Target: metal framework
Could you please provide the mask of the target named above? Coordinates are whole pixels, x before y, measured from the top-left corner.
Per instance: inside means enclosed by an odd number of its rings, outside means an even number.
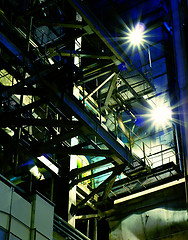
[[[32,191],[32,180],[37,183],[35,187],[42,185],[40,178],[29,178],[32,166],[37,166],[39,172],[44,176],[42,194],[53,195],[53,191],[49,189],[49,182],[56,178],[62,181],[66,178],[66,191],[81,183],[86,186],[89,192],[82,195],[77,192],[77,205],[70,208],[73,215],[81,211],[88,203],[101,214],[102,209],[110,202],[142,190],[182,177],[181,160],[178,153],[179,145],[179,136],[173,124],[159,132],[151,128],[152,123],[147,120],[147,115],[159,98],[165,102],[169,102],[168,93],[169,89],[167,56],[164,50],[165,40],[172,42],[172,37],[165,26],[171,23],[165,6],[156,9],[163,17],[157,16],[153,8],[149,12],[149,16],[153,15],[151,23],[148,27],[148,32],[155,35],[153,43],[149,40],[147,45],[129,52],[130,47],[116,30],[118,24],[123,27],[128,25],[123,14],[116,15],[114,10],[109,10],[114,22],[112,27],[105,18],[109,14],[105,9],[103,18],[97,11],[97,7],[88,1],[71,0],[65,1],[42,1],[25,1],[27,7],[22,6],[19,10],[11,11],[13,7],[9,1],[1,4],[0,21],[2,28],[0,34],[0,57],[1,67],[0,71],[1,109],[0,115],[1,153],[0,160],[1,174],[11,180],[19,177],[23,179],[21,184],[14,181],[27,192]],[[78,168],[69,170],[70,155],[80,155],[85,157],[87,163]],[[81,37],[81,47],[75,50],[75,42]],[[51,165],[38,160],[40,156],[45,156]],[[55,173],[50,165],[56,166],[59,172]],[[72,144],[72,138],[77,138],[77,145]],[[147,21],[148,15],[143,13],[142,19]],[[159,138],[165,140],[160,140],[159,144],[154,144]],[[130,15],[127,9],[125,15]],[[78,14],[81,21],[77,20]],[[76,65],[75,58],[79,61]],[[149,60],[148,51],[151,55]],[[97,200],[93,197],[97,195]]]

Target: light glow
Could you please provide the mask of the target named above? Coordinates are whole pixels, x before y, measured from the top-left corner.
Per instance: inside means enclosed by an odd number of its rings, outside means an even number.
[[[132,30],[130,29],[129,28],[128,38],[127,36],[128,41],[130,44],[131,45],[135,47],[136,46],[138,46],[143,45],[144,41],[144,39],[145,35],[144,37],[145,25],[143,23],[139,22],[138,22],[135,27],[134,26]]]
[[[154,108],[151,115],[155,125],[159,125],[159,126],[168,124],[168,123],[171,119],[172,113],[170,108],[166,106],[159,106],[155,108]]]

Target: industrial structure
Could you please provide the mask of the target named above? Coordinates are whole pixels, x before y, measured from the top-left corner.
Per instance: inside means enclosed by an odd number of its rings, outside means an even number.
[[[0,239],[52,239],[56,240],[71,239],[112,239],[134,240],[139,239],[188,239],[187,213],[188,209],[188,188],[187,184],[188,164],[188,76],[187,56],[188,50],[188,2],[184,0],[87,0],[0,0],[0,88],[1,92],[0,131]]]

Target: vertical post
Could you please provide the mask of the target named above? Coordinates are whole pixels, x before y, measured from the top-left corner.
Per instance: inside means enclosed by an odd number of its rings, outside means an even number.
[[[162,143],[161,146],[161,156],[162,166],[163,164],[163,156],[162,147]]]
[[[54,177],[52,175],[51,182],[51,187],[50,200],[53,202],[54,188]]]
[[[8,227],[8,231],[7,236],[8,234],[8,239],[10,239],[11,226],[12,214],[12,206],[13,196],[14,188],[11,188],[12,192],[11,190],[11,196],[10,209],[9,218]]]
[[[93,240],[97,240],[97,218],[94,218],[94,222],[93,233]]]
[[[147,47],[149,60],[149,65],[151,69],[152,67],[151,56],[150,47],[148,43]]]
[[[90,224],[90,220],[88,218],[87,223],[87,233],[86,234],[88,238],[89,236]]]
[[[143,144],[143,150],[144,162],[146,166],[146,157],[145,150],[145,146],[144,142],[142,142]]]
[[[60,160],[61,167],[60,170],[60,177],[54,176],[54,191],[53,189],[54,194],[55,212],[62,218],[66,221],[68,221],[68,213],[69,195],[69,174],[70,162],[70,158],[69,156],[62,160],[61,162]]]
[[[131,136],[131,132],[129,128],[129,139],[130,149],[130,153],[132,153],[132,147]]]

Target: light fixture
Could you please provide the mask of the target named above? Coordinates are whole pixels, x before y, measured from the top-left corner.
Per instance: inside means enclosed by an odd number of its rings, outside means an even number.
[[[41,173],[40,172],[37,166],[36,165],[34,166],[30,169],[30,172],[39,180],[44,180],[45,178],[43,174]]]
[[[168,124],[171,119],[172,113],[171,109],[169,107],[162,105],[160,106],[158,106],[152,110],[151,115],[151,117],[153,121],[155,126],[163,126],[167,124]]]
[[[131,29],[129,29],[129,31],[127,39],[130,45],[134,46],[133,47],[137,46],[138,48],[141,44],[142,46],[144,42],[144,38],[145,24],[140,22],[139,22]]]
[[[36,158],[39,160],[44,164],[55,173],[58,175],[59,173],[59,168],[56,166],[44,156],[43,155],[39,157]]]

